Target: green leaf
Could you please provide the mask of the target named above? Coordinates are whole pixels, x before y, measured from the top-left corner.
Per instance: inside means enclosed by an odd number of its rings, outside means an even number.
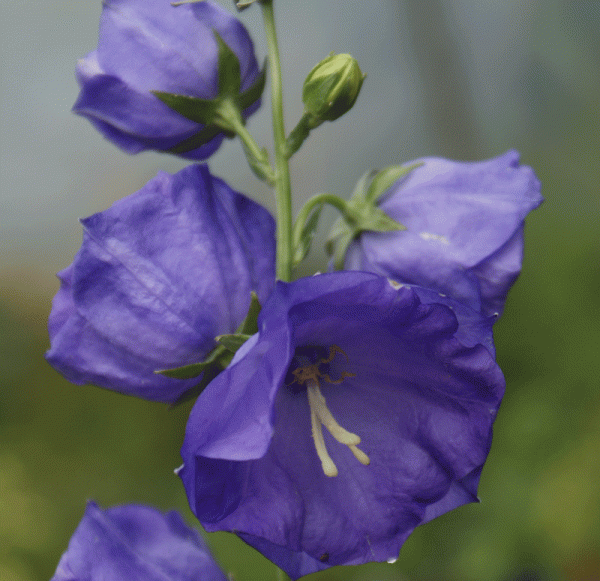
[[[223,130],[215,126],[207,126],[194,135],[182,141],[168,150],[170,153],[177,154],[187,153],[188,152],[198,148],[207,143],[221,132]]]
[[[292,267],[295,268],[306,256],[309,252],[317,228],[320,215],[325,204],[323,203],[314,207],[302,228],[299,239],[296,241],[296,245],[293,250],[293,254]]]
[[[209,367],[216,362],[218,362],[222,356],[226,354],[225,348],[219,345],[217,345],[202,362],[191,364],[176,368],[160,370],[155,371],[154,373],[177,379],[188,379],[196,377],[200,375]]]
[[[234,52],[225,42],[215,29],[212,30],[218,45],[218,62],[219,84],[218,94],[220,99],[226,96],[237,98],[240,92],[241,82],[240,63],[238,57]]]
[[[258,316],[261,310],[261,306],[259,302],[257,294],[253,291],[251,291],[251,300],[248,312],[243,322],[239,326],[235,333],[249,335],[250,336],[258,332],[258,326],[257,322]]]
[[[208,100],[182,95],[173,94],[159,91],[150,91],[160,100],[169,107],[187,119],[206,126],[210,125],[214,117],[219,104],[218,100]]]
[[[269,61],[265,60],[262,71],[259,74],[253,85],[239,95],[238,100],[241,110],[244,110],[258,100],[261,96],[264,90],[266,81],[266,75]]]
[[[216,337],[217,342],[225,347],[229,352],[236,353],[239,348],[252,336],[250,335],[239,333],[234,334],[227,334],[221,335]]]
[[[414,169],[424,164],[421,162],[417,162],[417,163],[407,166],[396,165],[385,168],[374,175],[368,188],[365,195],[365,199],[370,202],[376,202],[384,195],[391,186],[401,178],[409,174]]]
[[[373,207],[368,215],[363,218],[358,224],[360,231],[386,232],[395,231],[406,230],[406,226],[394,220],[379,208],[377,207]]]

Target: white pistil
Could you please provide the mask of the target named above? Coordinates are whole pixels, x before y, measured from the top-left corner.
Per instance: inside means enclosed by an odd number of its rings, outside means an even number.
[[[348,446],[354,455],[361,464],[366,465],[370,463],[369,457],[357,447],[361,440],[359,436],[348,431],[341,426],[335,419],[326,405],[326,401],[320,390],[319,384],[315,377],[306,380],[307,388],[307,393],[311,414],[311,422],[313,439],[318,456],[321,461],[324,473],[328,476],[337,476],[338,472],[337,467],[329,455],[326,449],[322,431],[323,424],[335,439],[339,442]]]

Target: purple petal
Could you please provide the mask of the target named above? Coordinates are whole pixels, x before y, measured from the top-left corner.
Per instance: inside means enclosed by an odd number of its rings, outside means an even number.
[[[226,577],[214,561],[198,532],[188,527],[176,511],[163,514],[150,507],[134,505],[119,506],[103,511],[93,502],[89,502],[83,517],[58,565],[57,569],[51,581],[167,581],[225,581]]]
[[[177,380],[155,374],[154,370],[171,368],[201,361],[214,348],[216,335],[234,332],[247,313],[252,289],[264,301],[274,284],[274,221],[267,211],[210,174],[206,166],[192,165],[172,176],[162,172],[138,192],[116,203],[108,210],[83,220],[84,232],[83,244],[72,265],[60,274],[61,287],[55,299],[49,323],[51,347],[47,354],[47,360],[73,383],[92,383],[125,393],[158,401],[173,402],[197,383],[197,379]]]

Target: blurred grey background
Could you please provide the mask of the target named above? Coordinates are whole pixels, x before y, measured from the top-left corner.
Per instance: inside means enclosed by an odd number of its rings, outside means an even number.
[[[594,1],[452,0],[371,0],[364,2],[302,0],[298,2],[282,1],[276,6],[284,67],[287,129],[291,129],[302,113],[301,85],[310,68],[331,51],[352,53],[368,75],[355,108],[338,121],[320,127],[293,160],[293,184],[297,204],[315,192],[329,191],[346,196],[364,171],[424,155],[440,155],[460,159],[479,159],[496,155],[509,148],[527,149],[535,144],[551,141],[568,121],[569,110],[598,101],[600,3]],[[104,209],[113,201],[135,191],[159,170],[175,172],[187,163],[169,156],[147,152],[131,158],[103,139],[86,120],[69,113],[78,91],[73,72],[76,60],[95,48],[101,2],[73,0],[22,2],[6,0],[0,6],[2,18],[2,133],[0,223],[0,259],[6,270],[18,272],[26,264],[40,266],[44,285],[52,285],[52,273],[68,263],[80,244],[80,231],[76,219]],[[238,141],[227,142],[210,161],[211,170],[239,190],[256,197],[273,209],[271,195],[247,168]],[[260,144],[271,144],[269,97],[261,111],[251,119],[248,126]],[[251,31],[260,61],[266,56],[259,9],[251,9],[239,16]],[[233,10],[233,2],[222,0],[224,7]]]
[[[527,221],[524,272],[509,296],[505,314],[496,327],[498,358],[507,378],[508,390],[496,425],[494,444],[479,487],[482,504],[466,506],[417,529],[403,548],[396,564],[332,569],[314,576],[315,581],[353,580],[472,581],[590,581],[600,579],[600,357],[600,195],[600,2],[589,0],[325,0],[275,0],[285,80],[286,118],[288,132],[302,114],[301,85],[308,71],[331,51],[352,53],[368,75],[355,108],[336,122],[318,127],[291,163],[296,210],[309,195],[325,191],[347,196],[362,172],[426,155],[483,160],[515,147],[541,178],[546,201]],[[0,3],[2,93],[0,179],[0,578],[4,581],[41,581],[49,579],[90,497],[104,506],[127,502],[148,502],[165,509],[177,506],[192,522],[181,487],[171,470],[180,463],[178,452],[189,408],[170,409],[95,388],[70,385],[44,363],[43,354],[48,345],[46,318],[58,284],[54,273],[70,263],[82,240],[78,218],[103,210],[113,202],[137,190],[160,170],[178,172],[187,162],[152,152],[129,157],[102,138],[87,121],[69,112],[78,92],[74,76],[75,61],[96,47],[101,0],[5,0]],[[237,581],[277,578],[273,567],[229,534],[209,535],[215,554]],[[271,193],[250,173],[238,143],[231,140],[209,162],[212,172],[273,209]],[[259,143],[272,148],[268,92],[263,107],[247,124]],[[259,10],[255,6],[239,15],[255,39],[259,60],[266,56]],[[336,214],[327,209],[306,273],[325,267],[322,240]],[[233,12],[233,1],[221,2]]]

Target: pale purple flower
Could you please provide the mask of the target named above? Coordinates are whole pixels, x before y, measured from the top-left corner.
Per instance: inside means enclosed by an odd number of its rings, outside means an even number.
[[[448,295],[488,315],[501,314],[508,291],[520,273],[523,255],[523,230],[525,216],[541,203],[540,184],[531,167],[519,165],[519,154],[514,150],[498,157],[480,162],[457,162],[439,158],[422,158],[423,164],[393,185],[379,202],[379,207],[392,218],[405,226],[406,230],[385,233],[363,232],[349,247],[345,261],[346,269],[371,271],[401,282],[427,287]]]
[[[49,322],[51,346],[46,355],[47,360],[70,381],[78,384],[91,383],[128,394],[163,402],[175,402],[200,379],[173,379],[153,372],[200,362],[215,346],[215,336],[234,332],[247,314],[252,290],[264,301],[274,286],[275,252],[274,219],[263,207],[231,189],[225,182],[211,175],[205,165],[192,165],[173,175],[161,172],[138,192],[119,201],[107,210],[82,220],[84,230],[82,246],[71,265],[58,274],[62,284],[54,300]]]

